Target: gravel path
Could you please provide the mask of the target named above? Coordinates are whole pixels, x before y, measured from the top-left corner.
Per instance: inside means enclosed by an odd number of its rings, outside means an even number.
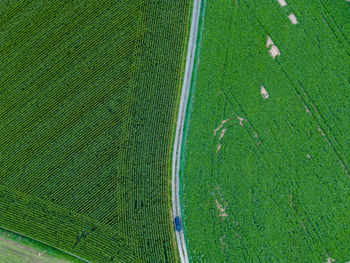
[[[190,35],[187,54],[185,73],[178,116],[175,138],[174,147],[172,169],[172,197],[173,213],[174,217],[181,217],[181,211],[179,189],[179,182],[180,162],[183,133],[186,111],[190,88],[195,54],[197,39],[198,28],[200,11],[201,4],[201,0],[194,0]],[[179,231],[176,231],[176,236],[181,262],[185,263],[189,262],[185,240],[183,230]]]

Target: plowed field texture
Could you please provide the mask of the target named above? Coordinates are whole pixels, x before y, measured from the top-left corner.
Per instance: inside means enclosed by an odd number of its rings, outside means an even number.
[[[200,49],[197,54],[195,76],[192,88],[192,102],[188,117],[188,132],[183,163],[183,204],[185,235],[192,262],[350,262],[350,88],[349,80],[350,72],[350,2],[345,0],[333,1],[320,0],[310,1],[294,0],[278,1],[206,0],[202,9]]]
[[[177,103],[179,98],[191,4],[189,0],[168,1],[164,0],[104,0],[71,1],[17,0],[19,1],[0,1],[0,226],[38,240],[44,243],[71,253],[91,262],[173,262],[177,260],[173,227],[171,222],[169,186],[170,182],[170,159]]]

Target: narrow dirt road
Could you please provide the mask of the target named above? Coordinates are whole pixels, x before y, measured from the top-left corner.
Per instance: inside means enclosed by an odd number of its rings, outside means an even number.
[[[173,212],[174,218],[178,216],[181,220],[181,211],[179,189],[180,184],[179,181],[180,164],[183,133],[186,111],[190,88],[195,55],[197,39],[199,19],[200,15],[201,0],[194,0],[192,15],[191,29],[190,34],[187,55],[185,72],[182,91],[180,103],[175,137],[173,157],[172,170],[172,198]],[[187,263],[189,262],[186,244],[183,230],[179,231],[176,231],[176,237],[179,250],[180,258],[182,263]]]

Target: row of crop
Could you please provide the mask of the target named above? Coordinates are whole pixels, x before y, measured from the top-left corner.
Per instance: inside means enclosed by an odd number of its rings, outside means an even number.
[[[20,78],[11,78],[11,83],[7,86],[4,79],[1,80],[4,88],[6,87],[2,96],[5,97],[9,96],[16,99],[6,104],[2,109],[2,114],[9,114],[5,110],[9,107],[14,108],[14,102],[24,104],[30,102],[35,99],[34,95],[41,96],[41,94],[30,92],[32,88],[42,88],[51,83],[51,88],[60,92],[64,91],[60,85],[52,85],[55,80],[61,80],[63,73],[68,78],[77,74],[78,69],[86,71],[87,75],[76,84],[83,88],[82,81],[93,80],[91,74],[102,74],[94,68],[87,68],[91,62],[96,68],[96,60],[101,55],[100,53],[107,48],[111,49],[111,45],[106,41],[120,41],[120,35],[116,35],[116,31],[105,35],[115,24],[111,24],[106,30],[100,30],[97,35],[91,32],[85,41],[84,45],[80,45],[71,52],[67,52],[67,45],[72,42],[58,42],[62,47],[62,51],[58,50],[50,56],[48,56],[50,50],[40,49],[38,50],[47,52],[47,59],[42,60],[41,56],[46,55],[39,53],[39,59],[27,49],[27,54],[37,60],[41,64],[37,65],[31,61],[23,65],[17,65],[16,70],[23,70],[23,66],[28,70],[39,69],[38,75],[33,76],[32,71],[25,75],[25,79],[22,73]],[[129,46],[124,44],[132,41],[132,34],[126,38],[122,38],[124,42],[118,43],[118,47],[123,49],[117,53],[109,53],[109,56],[104,58],[104,64],[101,70],[112,63],[118,62],[118,57],[122,54],[122,58],[126,57],[130,54],[130,50],[126,50]],[[20,91],[16,94],[15,84],[17,85],[25,82],[24,90]],[[132,31],[136,28],[130,22],[128,30]],[[7,67],[5,72],[12,73],[14,72]],[[69,84],[69,90],[74,88],[74,85]],[[48,47],[55,47],[50,42]],[[21,73],[21,72],[15,72],[14,76]],[[12,119],[9,119],[9,123],[11,123]],[[73,39],[73,43],[77,41]],[[100,43],[104,43],[102,47]],[[108,58],[112,54],[113,56]],[[81,59],[85,56],[85,59]],[[87,87],[89,82],[87,82]]]
[[[98,52],[105,51],[87,59],[91,61],[99,59],[104,64],[97,64],[98,68],[86,74],[80,72],[83,77],[75,78],[79,69],[72,71],[77,64],[73,57],[69,60],[72,53],[62,56],[55,62],[58,66],[46,76],[39,86],[46,88],[44,94],[38,91],[38,79],[30,81],[36,86],[30,88],[30,94],[37,95],[36,99],[41,105],[43,100],[47,99],[47,106],[37,109],[33,103],[35,123],[29,116],[31,111],[17,111],[10,116],[19,120],[11,126],[19,130],[10,131],[2,129],[6,137],[4,141],[9,146],[8,159],[2,160],[14,174],[4,173],[6,177],[6,183],[9,187],[30,193],[31,195],[48,199],[49,203],[59,203],[64,196],[79,186],[79,180],[75,173],[62,174],[60,170],[68,164],[72,165],[71,169],[77,169],[76,165],[71,163],[70,159],[81,152],[92,142],[107,129],[120,125],[124,118],[127,105],[118,105],[114,111],[117,117],[113,115],[105,109],[103,104],[113,99],[114,94],[119,94],[119,100],[126,104],[128,103],[128,92],[120,92],[127,87],[125,83],[130,77],[124,75],[129,71],[125,63],[119,72],[119,79],[108,69],[119,59],[108,41],[113,41],[120,45],[121,54],[127,57],[130,51],[124,50],[132,35],[126,37],[110,32],[107,37],[99,37],[88,45],[82,46],[82,50],[74,52],[76,58],[80,58],[82,53],[99,48]],[[59,228],[63,219],[68,215],[61,215],[52,219],[51,226],[45,221],[40,221],[44,229],[35,228],[36,217],[42,217],[38,211],[28,210],[28,204],[21,207],[6,207],[7,211],[13,215],[19,215],[14,210],[19,209],[31,217],[24,221],[6,218],[4,213],[2,214],[4,221],[13,222],[11,228],[56,245],[55,242],[60,241],[57,246],[86,258],[100,262],[107,261],[113,261],[138,262],[132,255],[136,249],[132,247],[133,242],[123,242],[108,235],[109,229],[104,226],[103,233],[98,233],[92,240],[78,243],[82,248],[76,249],[72,247],[74,239],[84,238],[86,230],[73,231],[75,227],[80,228],[82,223],[74,220],[69,226],[63,224],[62,228],[67,227],[66,238],[59,238],[52,234],[53,230]],[[76,128],[76,125],[81,125],[80,131],[72,138],[68,138],[72,133],[72,127]],[[122,129],[119,137],[115,137],[114,140],[124,141],[125,133]],[[19,106],[24,103],[14,96],[16,100],[14,105]],[[112,76],[108,81],[101,78],[101,74]],[[59,79],[64,72],[67,85]],[[57,206],[54,211],[48,209],[46,217],[55,213]],[[58,92],[54,93],[46,86],[56,88]],[[79,212],[79,203],[71,210]],[[48,120],[44,120],[51,112],[53,117]],[[21,131],[25,140],[18,140]],[[104,202],[94,196],[90,196],[96,201]],[[104,156],[95,166],[106,160]],[[102,41],[108,42],[102,46],[98,43]],[[107,54],[102,61],[98,58]],[[24,117],[18,119],[19,112]],[[121,36],[124,42],[118,42]],[[52,144],[56,144],[56,148],[52,149]],[[110,245],[110,249],[106,249],[106,244]],[[42,78],[39,67],[38,75]],[[16,172],[16,168],[20,169],[21,173]],[[72,206],[73,202],[65,200]],[[2,172],[8,171],[5,166]],[[89,233],[85,239],[91,238]],[[107,117],[101,118],[101,113]],[[26,126],[25,121],[32,126]],[[81,174],[85,170],[78,170]],[[8,123],[12,125],[11,118]],[[30,132],[30,137],[25,132]],[[62,116],[58,113],[62,110]],[[117,251],[121,250],[120,256]],[[33,104],[32,100],[27,102]],[[118,82],[123,83],[122,87]],[[45,98],[46,93],[49,99]],[[96,128],[94,124],[99,124]],[[118,226],[114,229],[122,228]],[[129,248],[129,252],[124,252]],[[103,239],[107,239],[104,243]]]
[[[4,137],[1,143],[9,149],[3,158],[2,181],[8,189],[27,194],[26,199],[7,207],[9,213],[0,220],[16,222],[9,227],[37,238],[93,261],[104,262],[124,261],[137,262],[140,257],[142,261],[171,262],[176,261],[171,232],[168,165],[170,156],[172,123],[180,81],[179,74],[189,12],[189,1],[170,2],[165,4],[147,1],[140,12],[133,12],[139,8],[136,4],[127,10],[122,9],[101,23],[101,14],[108,12],[102,2],[92,7],[85,15],[79,14],[69,23],[59,23],[59,17],[66,19],[65,14],[56,14],[57,21],[44,21],[23,27],[23,34],[13,34],[18,44],[27,37],[34,40],[25,47],[33,51],[26,53],[22,50],[16,50],[6,66],[8,74],[2,80],[6,89],[3,94],[9,102],[3,110],[5,117],[1,133]],[[100,233],[80,221],[65,224],[65,215],[68,211],[98,221]],[[125,242],[119,237],[115,238],[106,234],[112,229],[128,236]],[[20,208],[27,217],[24,221],[12,212]],[[48,28],[42,36],[37,34],[35,25]],[[27,204],[32,197],[41,199],[42,205]],[[40,216],[55,216],[47,220],[39,220]],[[43,207],[45,213],[35,210],[35,206]],[[15,62],[23,55],[21,67]],[[65,235],[59,235],[52,229],[58,229]],[[25,90],[11,88],[21,85]],[[54,215],[58,210],[63,211],[59,216]],[[49,40],[44,42],[37,42],[40,38]],[[54,31],[57,24],[62,29]],[[126,25],[128,30],[119,28]],[[95,23],[101,27],[95,29]]]
[[[2,212],[1,223],[4,227],[15,228],[19,231],[23,232],[32,237],[61,249],[64,249],[77,254],[84,254],[83,258],[87,259],[96,260],[100,262],[115,262],[110,260],[106,256],[110,257],[116,255],[125,262],[132,260],[139,261],[133,254],[136,243],[124,234],[108,228],[93,220],[49,203],[43,202],[30,196],[15,193],[1,187],[1,208]],[[93,249],[94,245],[97,248]]]
[[[132,115],[133,119],[130,129],[130,143],[133,150],[127,158],[129,175],[128,182],[137,189],[141,189],[134,198],[127,202],[129,209],[128,218],[135,223],[131,225],[130,230],[136,236],[143,236],[140,242],[145,245],[140,246],[139,252],[144,258],[159,262],[166,261],[171,263],[174,259],[174,250],[172,243],[171,228],[169,212],[170,206],[168,193],[169,185],[168,168],[169,148],[171,144],[169,136],[171,129],[171,117],[174,112],[174,108],[178,86],[178,75],[180,62],[179,51],[184,48],[181,44],[181,37],[177,33],[183,31],[183,27],[169,31],[162,28],[157,29],[157,25],[153,25],[153,21],[148,21],[152,24],[147,27],[154,28],[145,37],[144,49],[141,54],[144,71],[137,76],[136,97]],[[172,15],[166,15],[167,6],[157,6],[151,11],[162,15],[165,24]],[[147,42],[153,43],[154,38],[158,40],[158,44],[149,46]],[[181,13],[181,8],[177,13]],[[126,193],[128,197],[131,193]],[[176,53],[177,57],[172,54]]]

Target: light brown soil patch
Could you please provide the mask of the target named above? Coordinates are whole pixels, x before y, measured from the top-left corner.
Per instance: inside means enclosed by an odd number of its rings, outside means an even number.
[[[283,7],[287,6],[287,4],[285,0],[278,0],[279,4]]]
[[[299,23],[298,22],[296,17],[292,12],[288,17],[292,23],[293,24],[295,25]]]

